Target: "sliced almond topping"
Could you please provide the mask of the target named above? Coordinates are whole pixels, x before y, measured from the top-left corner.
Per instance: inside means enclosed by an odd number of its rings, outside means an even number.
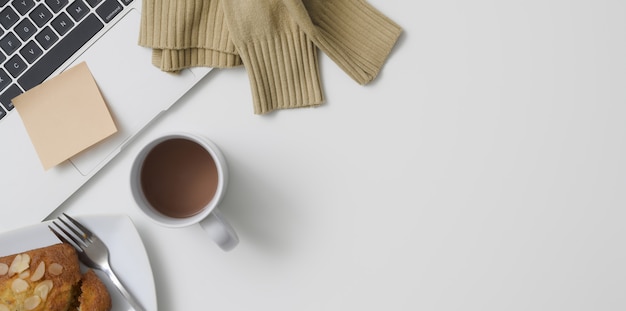
[[[24,279],[28,278],[30,276],[30,272],[31,271],[27,270],[19,274],[19,278]]]
[[[40,283],[36,286],[34,290],[34,294],[38,296],[44,301],[48,298],[47,297],[53,286],[53,282],[50,280],[45,280]]]
[[[18,274],[24,271],[29,268],[30,262],[30,256],[27,254],[18,254],[14,259],[10,267],[9,268],[9,276],[14,276],[12,275]]]
[[[31,277],[30,278],[31,281],[35,282],[39,280],[44,276],[45,270],[45,264],[42,260],[38,265],[35,271]]]
[[[12,282],[11,287],[14,293],[20,293],[25,291],[29,288],[29,284],[25,281],[23,279],[17,278]]]
[[[9,266],[8,265],[4,263],[0,263],[0,276],[7,274],[9,270]],[[0,311],[2,311],[1,307],[0,306]]]
[[[10,266],[9,271],[9,276],[12,276],[17,273],[16,272],[17,267],[21,262],[22,255],[20,254],[19,254],[15,256]]]
[[[10,311],[10,310],[6,305],[2,304],[0,304],[0,311]]]
[[[41,299],[39,296],[33,296],[26,298],[24,301],[24,306],[25,310],[33,310],[38,307],[42,300]]]
[[[63,270],[63,266],[57,263],[52,263],[49,267],[48,269],[49,273],[56,276],[61,274]]]

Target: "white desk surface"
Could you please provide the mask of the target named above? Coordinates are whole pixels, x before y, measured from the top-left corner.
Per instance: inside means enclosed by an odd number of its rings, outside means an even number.
[[[155,277],[160,310],[495,310],[626,310],[626,225],[626,2],[605,0],[427,1],[373,0],[369,1],[404,28],[404,34],[378,79],[369,86],[360,86],[343,73],[326,55],[320,57],[326,104],[319,108],[282,111],[265,116],[253,115],[248,79],[243,69],[214,71],[61,208],[72,214],[126,213],[133,219],[147,247]],[[138,211],[131,196],[128,179],[131,162],[141,146],[159,134],[182,129],[203,134],[221,146],[230,164],[231,180],[222,209],[240,235],[241,243],[233,252],[223,253],[198,227],[167,229],[154,224]]]

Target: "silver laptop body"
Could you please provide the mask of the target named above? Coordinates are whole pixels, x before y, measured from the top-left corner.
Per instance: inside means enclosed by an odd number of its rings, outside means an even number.
[[[6,62],[0,69],[0,86],[3,92],[10,89],[22,92],[39,81],[35,77],[38,71],[51,71],[51,77],[84,60],[91,71],[118,128],[117,133],[58,166],[45,171],[28,136],[18,112],[11,105],[6,103],[6,94],[0,95],[0,181],[0,230],[5,231],[41,221],[59,206],[122,150],[131,138],[162,113],[170,108],[176,101],[209,72],[211,68],[195,68],[176,75],[162,72],[151,64],[151,50],[137,45],[140,18],[141,0],[50,0],[41,1],[27,0],[0,0],[0,15],[12,10],[19,15],[28,16],[29,22],[18,22],[11,26],[5,26],[6,21],[0,19],[3,31],[0,37],[0,50],[7,46],[9,51],[0,51]],[[71,23],[78,24],[85,20],[90,23],[89,27],[102,25],[93,37],[87,38],[77,32],[71,36],[87,42],[78,49],[74,44],[61,44],[63,38],[59,38],[56,43],[63,49],[77,49],[76,53],[63,62],[58,69],[50,70],[50,63],[59,62],[57,53],[49,58],[45,46],[51,34],[61,36],[61,32],[54,27],[64,27]],[[30,59],[40,49],[40,57],[47,61],[45,65],[29,64]],[[48,30],[48,35],[25,35],[23,25],[29,26],[29,31]],[[28,67],[35,66],[33,72],[27,68],[17,74],[13,71],[22,64]],[[12,47],[8,42],[21,45],[11,55],[7,55]],[[40,18],[49,18],[48,23],[36,20]],[[25,87],[19,84],[24,81]]]

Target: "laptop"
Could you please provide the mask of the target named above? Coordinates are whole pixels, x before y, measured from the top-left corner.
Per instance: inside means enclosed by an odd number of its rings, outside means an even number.
[[[167,110],[212,69],[196,68],[183,70],[179,75],[162,72],[151,64],[151,50],[137,45],[141,13],[141,0],[0,0],[0,230],[5,231],[42,221],[118,154],[133,137],[161,114]],[[118,132],[68,160],[48,170],[44,170],[18,113],[11,103],[11,99],[70,67],[83,61],[87,64],[97,84],[117,126]]]

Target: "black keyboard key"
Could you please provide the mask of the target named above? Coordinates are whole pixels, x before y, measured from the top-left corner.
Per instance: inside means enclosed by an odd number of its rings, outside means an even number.
[[[72,55],[96,34],[99,30],[103,28],[103,25],[94,14],[90,14],[73,30],[55,46],[51,49],[36,63],[18,79],[18,83],[26,90],[28,90],[44,81],[49,76]]]
[[[64,14],[64,12],[60,14],[56,18],[52,20],[51,24],[55,30],[59,33],[60,36],[62,36],[66,33],[73,27],[74,23],[65,12]]]
[[[0,69],[0,91],[5,89],[11,82],[12,80],[9,76],[4,70]]]
[[[13,7],[22,15],[24,15],[31,9],[35,6],[35,4],[34,0],[13,0],[12,3]]]
[[[2,109],[0,107],[0,120],[4,117],[5,117],[7,113]]]
[[[4,62],[6,59],[7,57],[3,54],[5,53],[0,52],[0,64]]]
[[[60,11],[68,4],[68,0],[45,0],[45,2],[48,6],[54,13],[58,13]]]
[[[47,50],[48,49],[58,40],[58,37],[50,27],[47,26],[39,32],[35,37],[37,41],[43,48]]]
[[[19,17],[18,15],[12,7],[8,6],[3,9],[0,13],[0,23],[5,29],[9,29],[11,27],[17,22],[19,21]]]
[[[77,22],[89,13],[89,9],[85,3],[81,0],[77,0],[71,4],[70,5],[67,10],[67,12],[71,15],[73,19]]]
[[[43,4],[39,4],[29,15],[30,17],[35,23],[38,27],[41,27],[52,18],[52,12]]]
[[[132,3],[134,1],[132,0],[121,0],[124,5],[128,5]]]
[[[14,84],[13,83],[6,91],[1,94],[0,95],[0,103],[4,106],[7,111],[10,111],[14,109],[14,107],[12,103],[12,99],[16,97],[21,94],[22,94],[22,92],[19,87]]]
[[[16,77],[23,72],[26,68],[26,63],[22,60],[20,56],[16,54],[12,57],[4,64],[4,68],[14,77]]]
[[[0,0],[0,6],[5,6],[9,1],[10,0]]]
[[[11,55],[13,53],[20,47],[21,43],[19,39],[15,35],[13,32],[9,32],[8,34],[1,39],[0,40],[0,47],[7,55]]]
[[[37,29],[35,25],[27,18],[26,18],[19,23],[18,23],[14,30],[17,34],[22,40],[22,41],[26,41],[36,33]]]
[[[97,14],[107,23],[108,23],[119,13],[123,10],[123,8],[120,3],[116,0],[105,0],[105,2],[100,5],[96,10]]]
[[[30,64],[31,64],[38,58],[43,54],[43,52],[34,41],[30,40],[20,51],[20,55]]]

